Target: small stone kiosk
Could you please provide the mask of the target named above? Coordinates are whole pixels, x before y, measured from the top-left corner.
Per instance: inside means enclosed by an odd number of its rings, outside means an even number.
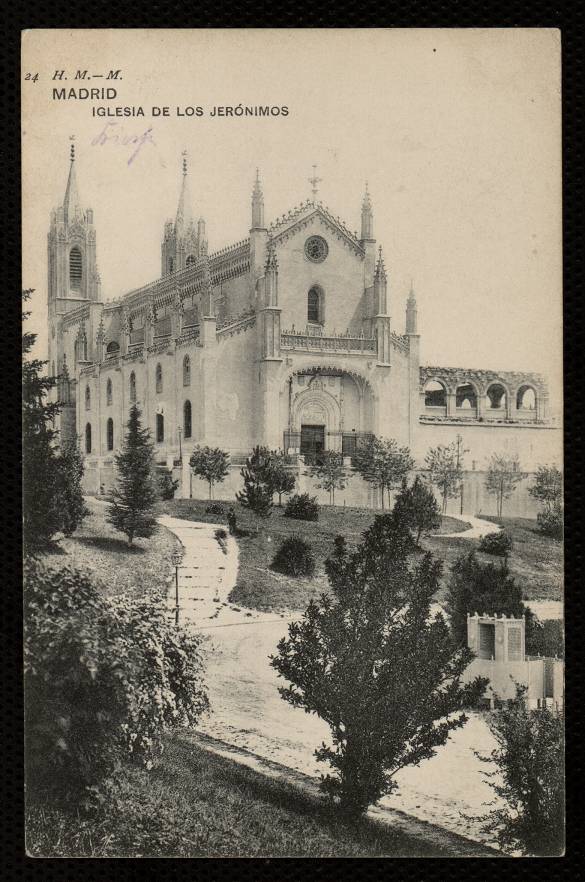
[[[525,656],[525,619],[511,617],[476,613],[467,615],[467,644],[476,657],[465,671],[464,681],[468,682],[478,676],[487,677],[490,681],[484,696],[489,702],[491,709],[495,706],[496,699],[507,700],[515,697],[517,683],[527,687],[526,699],[529,707],[535,708],[547,705],[558,708],[562,707],[564,669],[562,660],[557,659]]]

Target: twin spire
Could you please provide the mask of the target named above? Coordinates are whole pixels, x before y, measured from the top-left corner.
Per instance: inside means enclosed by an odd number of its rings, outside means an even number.
[[[75,153],[74,136],[71,136],[70,155],[70,166],[65,195],[63,204],[65,225],[74,218],[83,214],[78,189],[75,168]]]

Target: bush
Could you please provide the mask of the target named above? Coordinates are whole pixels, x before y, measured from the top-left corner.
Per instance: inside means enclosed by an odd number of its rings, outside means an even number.
[[[27,726],[26,731],[27,776],[30,787],[45,786],[65,796],[99,782],[111,774],[126,757],[148,766],[161,750],[162,733],[175,727],[194,724],[207,706],[198,636],[173,626],[168,616],[162,595],[154,600],[120,598],[108,599],[88,574],[69,566],[57,571],[37,561],[28,561],[24,571],[25,607],[24,664]]]
[[[158,489],[160,497],[164,500],[170,500],[174,498],[174,495],[179,485],[179,481],[173,479],[172,471],[166,468],[161,470],[158,476]]]
[[[552,509],[539,512],[537,516],[537,522],[539,530],[545,535],[559,540],[563,538],[563,513],[561,507],[556,507]]]
[[[538,655],[549,658],[556,656],[560,658],[564,658],[564,632],[563,621],[559,619],[548,619],[541,621],[533,621],[526,632],[526,654],[534,656]]]
[[[205,514],[223,515],[224,511],[223,506],[218,503],[212,503],[207,505],[205,509]]]
[[[490,533],[482,537],[480,541],[479,550],[485,553],[498,556],[505,556],[511,551],[513,544],[511,536],[506,532],[502,530],[501,531]]]
[[[316,497],[312,497],[307,493],[302,494],[296,494],[289,499],[286,504],[284,514],[285,517],[309,521],[317,521],[319,516],[319,506]]]
[[[272,565],[272,569],[293,577],[310,576],[314,574],[316,562],[310,544],[304,540],[299,536],[293,535],[288,537],[282,542],[274,559]]]

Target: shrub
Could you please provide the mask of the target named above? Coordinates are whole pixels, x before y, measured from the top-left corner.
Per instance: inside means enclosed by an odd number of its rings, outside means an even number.
[[[288,537],[282,542],[272,563],[272,569],[293,577],[312,576],[315,570],[315,559],[310,544],[304,540],[299,536],[293,535]]]
[[[223,515],[224,511],[223,506],[218,503],[214,502],[206,506],[205,511],[206,514]]]
[[[68,566],[57,571],[38,561],[29,561],[25,568],[25,618],[24,661],[27,727],[27,769],[29,785],[48,786],[65,796],[108,777],[124,758],[131,758],[148,766],[160,751],[163,732],[178,726],[194,724],[208,703],[201,675],[200,638],[171,624],[162,596],[153,600],[121,598],[108,599],[87,573]]]
[[[502,530],[501,531],[490,533],[483,536],[480,541],[479,550],[485,553],[498,556],[505,556],[511,551],[513,544],[511,536],[506,532]]]
[[[170,500],[174,498],[174,495],[179,485],[179,481],[173,479],[172,472],[166,468],[161,470],[158,476],[158,489],[160,497],[164,500]]]
[[[285,517],[309,521],[317,521],[319,516],[319,506],[316,497],[312,497],[307,493],[302,494],[296,494],[289,499],[286,504],[284,514]]]
[[[563,539],[563,512],[559,505],[549,510],[544,510],[538,513],[537,518],[537,522],[540,532],[552,538],[559,539]]]
[[[537,655],[549,658],[556,656],[560,658],[564,658],[564,632],[563,621],[559,619],[548,619],[542,621],[536,620],[531,622],[530,628],[526,630],[526,653],[533,656]]]

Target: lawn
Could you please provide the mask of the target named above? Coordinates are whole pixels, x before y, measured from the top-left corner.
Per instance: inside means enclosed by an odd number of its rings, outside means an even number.
[[[445,856],[454,852],[452,847],[432,843],[366,819],[351,825],[343,821],[333,807],[289,784],[273,779],[226,758],[221,757],[179,736],[168,737],[162,760],[151,772],[128,766],[122,769],[115,798],[109,799],[101,814],[94,816],[53,807],[29,805],[27,821],[27,851],[30,856],[121,857],[199,857],[316,856],[320,857],[377,856]]]
[[[234,503],[238,527],[238,542],[240,554],[237,586],[231,592],[229,600],[236,605],[259,610],[280,612],[304,610],[310,600],[328,589],[328,582],[324,569],[324,562],[331,553],[336,535],[343,535],[349,545],[357,545],[365,529],[372,523],[377,512],[367,509],[322,506],[316,523],[283,517],[284,508],[275,507],[269,519],[261,523],[258,534],[256,521],[249,511]],[[317,563],[316,575],[309,579],[291,578],[271,570],[269,566],[282,540],[292,534],[298,534],[311,544]],[[175,500],[160,504],[165,513],[192,521],[224,522],[229,503],[221,503],[224,515],[205,512],[210,502],[198,500]],[[456,532],[464,529],[469,525],[455,518],[444,517],[440,532]]]
[[[45,556],[45,560],[58,567],[66,564],[89,570],[101,581],[107,594],[113,596],[126,592],[136,596],[155,591],[162,587],[171,572],[172,551],[180,546],[177,539],[165,528],[159,526],[156,536],[149,539],[136,539],[130,548],[125,537],[106,522],[106,505],[89,499],[85,502],[90,512],[73,536],[60,539]]]

